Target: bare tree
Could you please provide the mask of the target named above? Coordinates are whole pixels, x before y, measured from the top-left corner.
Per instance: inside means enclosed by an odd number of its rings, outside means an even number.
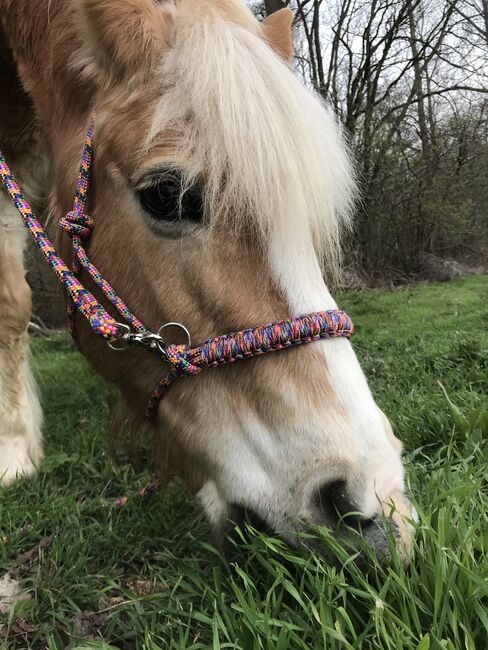
[[[474,180],[466,173],[468,162],[457,173],[453,150],[476,146],[465,134],[471,131],[470,110],[481,116],[480,127],[482,134],[486,118],[484,94],[488,92],[488,0],[386,0],[291,0],[289,6],[296,11],[297,41],[297,67],[332,106],[345,126],[358,160],[364,195],[359,232],[361,262],[372,272],[380,269],[387,263],[414,271],[423,251],[443,251],[458,219],[447,199],[449,195],[475,236],[487,241],[488,229],[480,217],[487,208],[483,193],[475,189]],[[462,181],[465,195],[470,195],[470,208],[456,188]],[[456,124],[464,135],[458,140],[450,130]],[[463,237],[467,248],[469,228],[465,228]],[[478,149],[478,154],[484,156],[485,140]]]
[[[264,0],[265,12],[266,10],[266,15],[270,15],[275,12],[285,7],[289,4],[289,0]]]

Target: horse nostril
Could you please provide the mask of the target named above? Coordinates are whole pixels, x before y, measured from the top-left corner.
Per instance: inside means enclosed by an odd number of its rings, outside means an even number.
[[[345,480],[335,480],[331,482],[323,484],[317,491],[314,497],[315,503],[320,512],[326,517],[327,523],[336,522],[343,515],[354,510],[347,490],[347,486]]]
[[[363,515],[359,512],[348,491],[346,481],[342,480],[336,480],[325,484],[320,487],[315,494],[315,504],[317,508],[321,522],[331,528],[340,527],[345,533],[348,528],[361,533],[367,537],[371,536],[375,537],[375,530],[378,526],[378,521],[376,517],[368,517]]]

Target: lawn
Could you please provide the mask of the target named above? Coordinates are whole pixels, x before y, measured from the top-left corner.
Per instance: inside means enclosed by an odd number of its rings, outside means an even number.
[[[237,550],[240,562],[228,565],[213,547],[211,534],[198,509],[177,484],[161,494],[131,499],[126,507],[117,508],[112,499],[132,493],[151,479],[148,471],[113,466],[106,457],[104,434],[107,420],[106,389],[92,374],[66,338],[35,340],[33,354],[45,412],[46,460],[38,477],[0,491],[0,576],[19,581],[26,594],[0,618],[0,648],[23,649],[105,648],[154,650],[171,648],[314,649],[359,648],[485,650],[488,646],[488,277],[471,277],[450,284],[414,286],[391,292],[346,293],[339,299],[358,325],[355,346],[377,398],[405,443],[410,492],[420,514],[414,561],[406,570],[395,559],[388,568],[371,561],[367,573],[322,530],[327,561],[304,551],[292,551],[277,540],[253,533]]]

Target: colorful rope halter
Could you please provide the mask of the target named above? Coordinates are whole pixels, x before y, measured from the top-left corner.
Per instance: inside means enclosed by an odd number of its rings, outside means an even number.
[[[0,177],[17,210],[39,249],[68,293],[68,314],[72,333],[75,339],[74,315],[77,310],[87,319],[93,331],[105,339],[113,349],[118,350],[135,345],[156,351],[169,366],[169,370],[160,381],[149,401],[147,416],[152,418],[164,393],[178,378],[197,375],[205,368],[214,367],[327,338],[341,337],[350,338],[354,330],[352,321],[345,312],[338,310],[323,311],[252,328],[210,339],[198,347],[192,349],[188,332],[181,324],[173,323],[188,335],[188,345],[174,345],[165,343],[162,333],[169,325],[162,327],[157,334],[152,333],[131,311],[89,259],[84,243],[88,240],[94,227],[94,221],[87,211],[88,192],[93,156],[93,120],[89,128],[84,148],[76,189],[73,210],[60,220],[60,227],[71,237],[73,245],[73,260],[71,271],[57,253],[15,180],[0,150]],[[83,268],[127,323],[119,323],[109,314],[95,296],[82,285],[78,277]]]

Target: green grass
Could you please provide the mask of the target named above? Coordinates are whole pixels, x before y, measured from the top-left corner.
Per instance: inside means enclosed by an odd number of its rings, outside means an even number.
[[[410,491],[420,513],[414,561],[406,570],[394,559],[390,567],[383,568],[372,559],[367,573],[323,530],[328,562],[304,551],[294,552],[277,540],[256,534],[235,550],[240,556],[239,564],[226,565],[212,545],[212,537],[198,509],[188,501],[179,485],[152,497],[131,500],[126,508],[116,509],[111,499],[132,492],[150,478],[126,466],[116,469],[106,460],[104,434],[107,417],[104,388],[65,339],[34,341],[34,357],[46,415],[45,430],[47,458],[38,477],[0,491],[0,555],[0,578],[6,571],[19,580],[31,598],[18,603],[0,623],[5,639],[0,648],[106,648],[156,650],[170,648],[314,649],[365,648],[441,648],[479,650],[488,649],[488,410],[488,277],[473,277],[449,284],[411,287],[393,292],[349,293],[339,298],[358,324],[355,345],[377,398],[405,443]],[[450,406],[438,382],[461,412]]]

